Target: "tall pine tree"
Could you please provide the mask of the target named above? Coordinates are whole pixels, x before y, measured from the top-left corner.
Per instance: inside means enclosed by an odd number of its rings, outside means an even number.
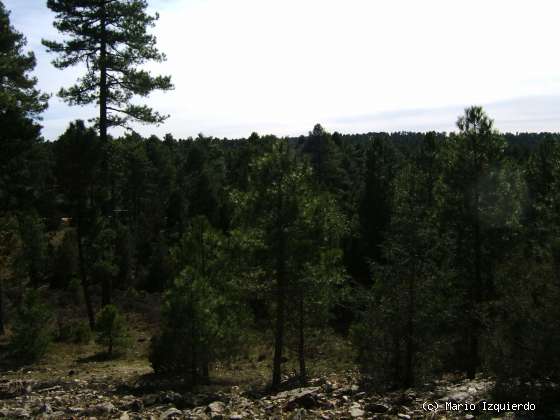
[[[43,44],[52,52],[59,55],[53,62],[56,67],[62,69],[81,63],[85,63],[88,71],[73,87],[60,89],[59,95],[71,105],[84,105],[94,103],[99,104],[99,132],[102,143],[107,139],[107,129],[112,126],[127,127],[130,120],[146,123],[161,123],[167,118],[145,105],[137,105],[130,102],[134,95],[146,96],[155,89],[168,90],[172,88],[170,76],[153,76],[150,72],[137,68],[148,61],[160,62],[165,60],[165,56],[157,50],[155,37],[146,31],[153,26],[159,15],[151,16],[146,13],[147,4],[146,0],[86,0],[78,2],[71,0],[48,0],[47,5],[56,15],[54,26],[69,38],[61,42],[55,41],[43,40]]]
[[[6,240],[3,247],[7,253],[2,252],[0,258],[7,258],[11,260],[13,248],[10,240],[6,239],[18,236],[12,228],[15,218],[19,220],[21,226],[25,216],[21,210],[31,211],[43,189],[44,175],[39,171],[43,162],[39,147],[41,141],[40,126],[35,122],[41,112],[46,109],[48,96],[40,92],[36,87],[37,79],[30,75],[36,64],[34,53],[23,51],[26,44],[25,37],[11,26],[8,12],[0,0],[0,177],[0,236]],[[0,274],[0,334],[4,333],[2,312],[4,274]],[[11,271],[7,262],[0,271],[5,272]]]
[[[162,123],[167,117],[145,105],[139,105],[132,102],[134,95],[145,97],[155,90],[168,90],[172,88],[170,76],[155,76],[139,67],[148,61],[160,62],[165,60],[165,56],[157,50],[155,37],[148,33],[148,28],[154,26],[159,15],[151,16],[146,13],[147,4],[146,0],[86,0],[77,2],[73,0],[48,0],[47,5],[56,15],[54,26],[63,34],[69,36],[61,42],[43,40],[43,44],[59,57],[52,62],[58,68],[63,69],[81,63],[86,64],[86,74],[74,85],[69,88],[62,88],[58,95],[71,105],[85,105],[95,103],[99,105],[99,115],[97,122],[101,143],[106,144],[108,128],[115,126],[130,128],[130,121],[145,123]],[[101,177],[106,180],[108,174],[108,159],[103,159]],[[110,303],[111,291],[103,289],[104,303]],[[105,213],[111,206],[114,211],[114,201],[111,197],[109,206],[105,206]]]

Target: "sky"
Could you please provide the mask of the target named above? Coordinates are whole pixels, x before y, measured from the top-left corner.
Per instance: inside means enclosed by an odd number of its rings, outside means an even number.
[[[248,136],[253,130],[260,134],[293,135],[307,134],[317,122],[330,131],[348,133],[379,131],[453,131],[457,118],[468,105],[483,105],[500,131],[560,131],[560,55],[558,51],[560,4],[557,0],[171,0],[148,0],[150,11],[159,13],[160,18],[152,32],[157,36],[159,49],[167,55],[166,63],[146,65],[151,72],[171,75],[176,89],[167,93],[155,92],[145,102],[171,118],[159,126],[133,126],[143,135],[172,133],[177,139],[200,134],[232,138]],[[37,60],[36,74],[41,90],[53,94],[42,120],[44,138],[55,140],[73,120],[96,117],[95,107],[69,107],[54,95],[63,86],[70,86],[83,71],[78,67],[60,71],[51,65],[52,58],[41,44],[41,39],[60,39],[52,24],[54,16],[46,7],[46,0],[2,0],[11,13],[12,26],[27,36],[29,49],[35,52]]]

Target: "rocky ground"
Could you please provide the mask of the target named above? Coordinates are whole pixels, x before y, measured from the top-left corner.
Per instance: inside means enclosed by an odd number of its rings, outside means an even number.
[[[525,415],[519,411],[481,412],[479,405],[472,411],[468,407],[448,404],[475,403],[485,400],[491,401],[490,390],[493,384],[489,379],[480,377],[472,381],[450,376],[416,389],[379,394],[363,387],[355,367],[349,345],[340,339],[320,335],[312,350],[309,362],[313,377],[306,388],[299,388],[293,375],[287,378],[282,392],[266,392],[266,386],[270,373],[271,351],[265,346],[259,347],[251,342],[252,353],[227,365],[216,366],[212,373],[213,383],[188,393],[177,379],[154,377],[148,361],[149,339],[156,329],[142,323],[141,318],[129,320],[136,328],[133,332],[133,341],[125,357],[109,360],[99,359],[102,348],[92,342],[86,345],[53,343],[46,357],[34,365],[17,369],[7,360],[0,362],[0,418],[99,419],[206,419],[211,420],[260,419],[443,419],[500,418],[519,419],[544,417]],[[288,355],[290,360],[285,367],[286,372],[293,371],[294,366],[289,363],[298,359],[293,355]],[[146,305],[145,312],[158,305]],[[255,343],[263,342],[262,338],[256,337]]]
[[[266,394],[234,386],[224,387],[220,390],[200,392],[177,392],[171,383],[151,376],[147,365],[135,365],[120,369],[110,369],[111,375],[106,375],[107,370],[100,366],[98,370],[59,372],[45,368],[33,371],[21,370],[4,374],[0,380],[0,417],[15,418],[37,418],[68,419],[72,418],[123,419],[272,419],[420,419],[427,418],[468,419],[482,416],[486,418],[526,418],[515,412],[482,413],[479,408],[471,412],[465,407],[452,404],[479,402],[487,397],[492,384],[490,380],[479,378],[475,380],[443,380],[432,384],[424,391],[414,390],[381,394],[372,393],[361,388],[354,372],[311,379],[308,387],[291,389],[283,392]]]

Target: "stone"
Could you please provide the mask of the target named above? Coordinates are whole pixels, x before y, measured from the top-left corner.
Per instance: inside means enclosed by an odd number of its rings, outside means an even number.
[[[83,408],[79,407],[68,407],[66,410],[67,413],[74,415],[78,415],[82,414],[85,410]]]
[[[127,412],[125,412],[120,416],[119,420],[130,420],[130,418]]]
[[[107,403],[101,403],[88,408],[87,413],[93,415],[108,416],[117,411],[116,407],[110,402],[105,402]]]
[[[224,403],[220,401],[214,401],[208,405],[205,411],[209,415],[212,420],[221,420],[226,407]]]
[[[225,410],[225,405],[223,402],[219,401],[214,401],[208,405],[208,411],[212,412],[221,413]]]
[[[363,410],[358,406],[353,406],[349,411],[350,416],[353,418],[359,418],[364,416],[365,414],[364,410]]]
[[[305,420],[307,417],[307,413],[305,409],[301,408],[296,410],[287,417],[288,419],[289,420]]]
[[[290,392],[286,401],[284,405],[284,410],[290,411],[294,409],[299,407],[307,409],[313,408],[319,405],[319,400],[318,391],[321,389],[318,387],[313,387],[309,388],[300,388]]]
[[[170,408],[164,412],[160,417],[160,420],[164,420],[171,419],[179,418],[182,416],[182,412],[179,410],[175,408]]]
[[[294,396],[296,396],[306,394],[310,394],[319,392],[320,388],[321,387],[309,387],[305,388],[296,388],[291,390],[280,392],[270,398],[273,400],[276,400],[290,398]]]
[[[158,402],[175,404],[180,403],[183,401],[183,396],[180,394],[176,392],[172,391],[168,391],[160,394],[158,398]]]
[[[36,411],[37,414],[51,414],[53,411],[50,405],[51,404],[45,403],[39,405]]]
[[[372,413],[384,413],[388,411],[389,410],[389,406],[379,403],[370,403],[366,405],[366,410]]]
[[[468,393],[468,392],[460,391],[449,395],[444,399],[457,402],[461,402],[467,400],[471,398],[471,394]]]
[[[143,405],[146,406],[151,406],[156,404],[158,400],[158,395],[154,394],[147,394],[142,397]]]
[[[22,408],[14,408],[7,417],[14,418],[30,418],[31,416],[29,412],[26,409]]]
[[[326,381],[322,386],[323,391],[326,393],[331,393],[334,389],[334,387],[332,383],[328,381]]]
[[[138,399],[133,399],[123,404],[121,408],[126,411],[137,412],[137,413],[142,411],[144,407],[144,404],[142,400]]]

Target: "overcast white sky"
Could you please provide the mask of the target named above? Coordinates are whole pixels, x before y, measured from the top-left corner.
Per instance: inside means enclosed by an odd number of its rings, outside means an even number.
[[[149,0],[150,8],[161,13],[155,30],[159,48],[169,57],[165,64],[149,66],[155,71],[171,75],[176,88],[173,92],[152,94],[147,102],[162,112],[172,116],[163,126],[137,126],[141,133],[162,135],[168,132],[179,138],[203,133],[220,137],[245,137],[252,132],[294,135],[307,133],[318,121],[330,131],[352,132],[418,130],[453,130],[455,121],[462,108],[474,104],[484,105],[501,131],[560,131],[560,24],[560,0],[190,0]],[[79,69],[59,71],[50,64],[51,58],[40,44],[41,38],[58,38],[45,0],[2,0],[11,13],[12,24],[27,36],[30,48],[37,54],[37,73],[40,89],[54,94],[61,86],[68,86],[80,73]],[[43,121],[45,138],[54,139],[76,118],[86,119],[97,115],[94,108],[68,107],[53,96]]]

